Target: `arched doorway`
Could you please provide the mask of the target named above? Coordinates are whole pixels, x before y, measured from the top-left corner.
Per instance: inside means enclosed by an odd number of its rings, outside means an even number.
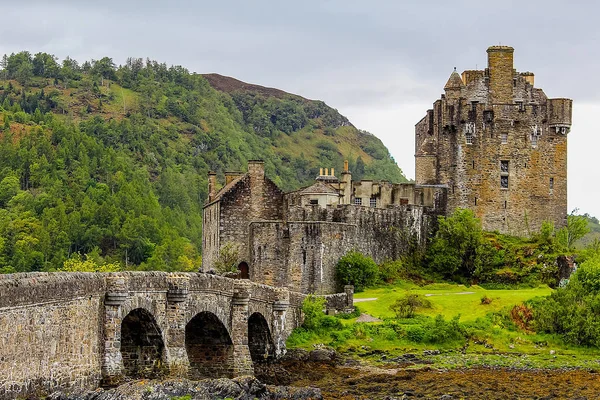
[[[229,377],[233,377],[233,344],[230,336],[226,328],[216,315],[210,312],[201,312],[189,321],[185,329],[185,342],[188,359],[190,364],[189,375],[190,379],[214,378]]]
[[[238,270],[240,273],[240,278],[243,279],[249,279],[249,267],[247,263],[245,262],[241,262],[238,266]]]
[[[162,371],[164,352],[164,343],[160,329],[157,324],[155,319],[150,312],[142,308],[138,308],[131,311],[123,320],[121,324],[121,352],[124,370],[124,375],[136,378],[154,378],[160,375]]]
[[[256,369],[257,364],[265,363],[274,359],[275,349],[268,324],[266,320],[262,314],[257,312],[252,314],[248,320],[248,345],[253,363]]]

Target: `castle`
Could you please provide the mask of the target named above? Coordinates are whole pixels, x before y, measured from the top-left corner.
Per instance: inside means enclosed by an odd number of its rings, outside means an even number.
[[[534,87],[534,74],[530,72],[517,72],[513,67],[513,47],[493,46],[487,49],[488,67],[484,70],[467,70],[460,75],[454,70],[444,88],[445,92],[423,119],[416,124],[415,141],[416,184],[440,184],[448,187],[447,214],[458,208],[470,208],[479,217],[485,230],[518,235],[529,235],[539,230],[543,221],[552,221],[558,228],[566,223],[567,207],[567,135],[571,127],[572,100],[562,98],[548,99],[542,90]]]
[[[346,162],[340,179],[336,178],[334,169],[321,171],[314,184],[296,191],[284,193],[265,175],[263,161],[249,161],[247,174],[226,173],[225,185],[217,192],[216,174],[209,173],[209,197],[203,212],[203,271],[213,266],[221,248],[229,243],[238,246],[241,259],[239,269],[243,278],[273,286],[287,286],[290,290],[305,293],[332,293],[338,290],[335,279],[335,266],[340,257],[354,249],[372,257],[378,262],[397,258],[411,249],[424,244],[435,223],[437,216],[442,215],[445,209],[446,188],[439,185],[417,185],[413,183],[392,184],[388,182],[367,180],[353,182]]]
[[[238,247],[241,260],[239,270],[242,278],[274,286],[287,286],[290,290],[305,293],[332,293],[342,288],[336,286],[335,266],[340,257],[353,249],[370,256],[377,262],[398,257],[423,245],[435,229],[437,216],[451,214],[456,208],[471,208],[481,220],[485,230],[496,230],[503,233],[527,235],[538,230],[544,221],[549,220],[560,226],[564,225],[567,213],[566,142],[571,123],[572,99],[548,99],[542,90],[534,87],[534,76],[531,72],[518,73],[513,68],[513,47],[493,46],[488,49],[488,69],[463,71],[462,77],[454,70],[445,86],[445,92],[423,119],[416,124],[416,182],[395,184],[383,181],[363,180],[354,183],[346,161],[339,179],[332,168],[322,170],[313,185],[285,194],[265,175],[263,161],[249,161],[247,173],[225,173],[225,186],[217,190],[216,174],[209,173],[209,197],[203,212],[203,271],[212,268],[221,248],[229,243]]]

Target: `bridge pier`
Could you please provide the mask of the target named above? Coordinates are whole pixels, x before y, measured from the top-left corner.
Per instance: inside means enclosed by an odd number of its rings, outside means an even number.
[[[248,331],[249,305],[250,295],[246,288],[236,285],[236,289],[232,301],[231,324],[231,337],[233,344],[233,377],[249,375],[253,375],[254,371],[250,352],[248,344]]]
[[[102,384],[110,386],[114,385],[121,381],[123,376],[123,362],[121,350],[121,324],[122,320],[121,311],[121,307],[128,297],[128,293],[127,282],[123,276],[113,275],[107,276],[107,291],[104,302],[105,309],[104,318],[104,354],[101,371],[102,377]]]
[[[275,349],[275,358],[279,358],[280,356],[284,355],[286,350],[285,345],[285,341],[287,337],[286,332],[286,316],[289,305],[289,291],[285,290],[281,290],[279,295],[279,299],[273,303],[272,310],[273,310],[272,336]]]
[[[168,280],[169,288],[167,294],[167,328],[164,336],[168,339],[166,343],[166,360],[169,374],[173,376],[187,376],[190,367],[185,345],[185,325],[186,303],[189,293],[189,276],[170,276]]]

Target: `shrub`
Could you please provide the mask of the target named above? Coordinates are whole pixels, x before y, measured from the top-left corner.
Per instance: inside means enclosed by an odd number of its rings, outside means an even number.
[[[302,307],[302,311],[304,316],[303,327],[308,330],[315,331],[331,328],[336,329],[340,329],[343,327],[341,321],[332,316],[325,315],[323,311],[325,307],[325,299],[321,297],[317,297],[310,295],[305,298]]]
[[[560,334],[566,342],[578,345],[600,347],[600,321],[597,317],[600,312],[600,256],[596,256],[583,262],[564,288],[559,288],[543,300],[535,299],[527,303],[533,310],[533,326],[536,331]]]
[[[214,268],[218,273],[223,274],[231,272],[236,272],[240,261],[240,254],[239,245],[230,242],[226,242],[223,246],[220,247],[218,255],[214,262]]]
[[[375,285],[378,281],[379,275],[377,266],[373,259],[362,254],[356,251],[352,251],[341,257],[336,266],[336,278],[339,284],[344,285],[354,285],[355,291],[359,292],[363,290],[367,287]]]
[[[484,295],[481,299],[481,304],[484,305],[491,304],[493,300],[486,295]]]
[[[427,299],[420,295],[416,294],[409,294],[398,299],[390,306],[390,310],[394,312],[397,318],[413,318],[418,307],[419,308],[431,308],[431,302]]]
[[[403,263],[399,260],[395,260],[393,261],[386,261],[379,266],[379,276],[381,280],[387,283],[392,283],[396,280],[402,277],[403,273],[405,270]]]

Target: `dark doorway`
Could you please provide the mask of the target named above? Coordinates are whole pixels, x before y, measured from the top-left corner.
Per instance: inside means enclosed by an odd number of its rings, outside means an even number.
[[[240,278],[243,279],[249,279],[249,267],[247,263],[246,262],[242,262],[238,265],[238,269],[240,272]]]
[[[159,376],[162,371],[164,348],[164,343],[161,332],[157,324],[155,319],[150,312],[142,308],[138,308],[131,311],[123,320],[121,324],[121,352],[125,375],[135,378],[155,378]]]
[[[221,322],[215,314],[208,312],[202,312],[197,315],[186,325],[185,332],[185,342],[188,359],[190,364],[189,375],[190,379],[215,378],[227,377],[231,378],[233,374],[233,344],[229,334],[226,328]]]
[[[265,363],[273,359],[275,355],[274,353],[275,347],[273,343],[269,327],[267,322],[263,315],[259,313],[253,313],[248,320],[248,344],[252,360],[254,365],[261,363]]]

